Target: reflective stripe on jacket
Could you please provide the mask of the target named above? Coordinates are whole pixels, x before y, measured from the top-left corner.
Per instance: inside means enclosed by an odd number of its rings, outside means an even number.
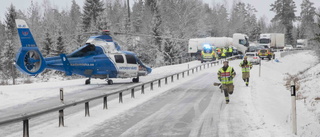
[[[250,72],[250,70],[252,67],[252,63],[249,61],[248,60],[246,65],[243,65],[243,61],[241,61],[239,66],[242,67],[242,72]]]
[[[225,72],[223,69],[224,68],[220,68],[218,72],[218,77],[222,84],[232,84],[233,82],[233,77],[235,76],[235,72],[234,72],[232,67],[229,66]]]

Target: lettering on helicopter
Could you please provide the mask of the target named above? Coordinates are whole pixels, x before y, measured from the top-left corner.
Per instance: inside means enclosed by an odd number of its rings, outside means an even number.
[[[26,44],[26,47],[36,47],[36,45],[34,44]]]
[[[136,70],[138,68],[136,67],[119,67],[120,70]]]
[[[70,64],[70,66],[94,66],[94,64],[92,63],[83,63],[79,64]]]

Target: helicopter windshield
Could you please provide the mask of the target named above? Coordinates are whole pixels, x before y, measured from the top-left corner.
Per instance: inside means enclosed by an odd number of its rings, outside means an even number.
[[[86,44],[86,45],[74,52],[70,54],[70,57],[79,57],[90,56],[94,55],[103,54],[101,47],[98,47],[92,44]]]

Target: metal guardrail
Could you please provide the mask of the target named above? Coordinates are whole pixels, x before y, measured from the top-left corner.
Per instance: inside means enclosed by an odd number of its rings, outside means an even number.
[[[4,125],[23,121],[23,137],[29,137],[29,120],[36,117],[42,116],[42,115],[58,111],[59,113],[59,127],[64,125],[64,109],[81,104],[85,103],[85,117],[90,116],[89,109],[89,102],[98,99],[103,98],[103,109],[107,109],[107,97],[111,95],[118,94],[119,94],[119,103],[123,103],[122,93],[130,90],[131,92],[131,98],[134,98],[134,93],[135,93],[134,89],[138,87],[141,87],[141,94],[144,94],[144,91],[145,87],[143,86],[150,84],[150,90],[153,90],[153,84],[154,82],[158,82],[158,87],[161,87],[161,80],[165,79],[165,84],[169,83],[168,82],[168,78],[172,77],[171,78],[171,82],[174,82],[174,77],[176,74],[177,78],[175,79],[179,80],[181,74],[184,79],[186,72],[188,76],[190,75],[190,71],[192,71],[192,75],[196,70],[197,73],[199,68],[201,71],[203,66],[203,70],[204,69],[214,65],[221,64],[223,60],[217,60],[219,61],[215,61],[208,63],[202,64],[186,70],[172,74],[165,76],[146,82],[138,84],[121,89],[115,91],[111,93],[104,94],[90,98],[81,100],[79,101],[66,104],[63,104],[46,109],[27,114],[22,114],[19,116],[11,117],[7,119],[1,120],[0,121],[0,125]],[[233,60],[234,58],[238,58],[238,56],[234,56],[232,57],[226,58],[226,60]]]

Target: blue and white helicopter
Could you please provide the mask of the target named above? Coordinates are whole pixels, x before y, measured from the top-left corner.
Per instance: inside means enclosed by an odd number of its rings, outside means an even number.
[[[137,57],[135,53],[127,51],[121,51],[120,47],[117,43],[113,41],[109,31],[102,31],[100,35],[92,36],[86,41],[86,44],[75,51],[69,54],[60,54],[60,56],[44,58],[36,44],[36,43],[27,24],[24,20],[16,19],[16,23],[18,32],[22,46],[18,52],[16,56],[16,66],[20,71],[32,76],[34,76],[42,72],[46,69],[51,69],[60,71],[65,72],[65,74],[69,76],[73,74],[76,74],[84,76],[89,78],[85,82],[85,84],[90,84],[91,78],[95,78],[106,79],[109,85],[113,84],[113,81],[109,78],[133,78],[131,82],[139,82],[139,77],[144,76],[151,73],[152,69],[141,62]]]

